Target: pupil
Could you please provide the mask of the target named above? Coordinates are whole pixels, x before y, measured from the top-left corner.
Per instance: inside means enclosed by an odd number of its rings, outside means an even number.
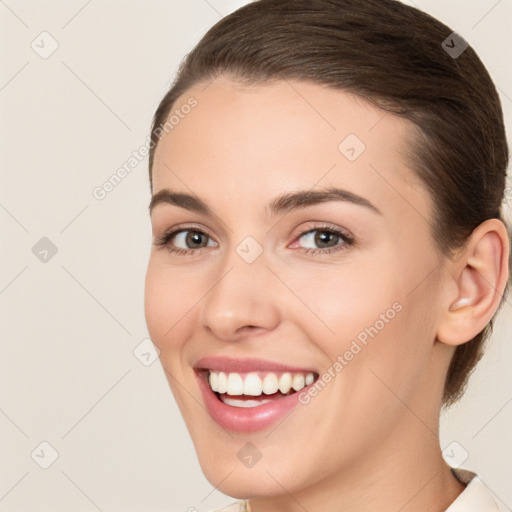
[[[323,242],[324,243],[328,243],[329,239],[333,240],[336,236],[335,234],[327,232],[320,232],[320,233],[317,237],[316,243],[321,246]]]
[[[189,241],[190,241],[194,244],[200,244],[201,242],[201,234],[196,232],[191,232],[193,233],[189,234]]]

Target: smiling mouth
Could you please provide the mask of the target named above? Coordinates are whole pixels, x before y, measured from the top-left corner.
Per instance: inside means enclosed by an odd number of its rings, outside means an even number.
[[[202,373],[211,390],[220,401],[227,405],[242,408],[254,408],[281,399],[293,394],[314,383],[318,377],[316,372],[257,371],[241,373],[237,372],[227,372],[211,369],[201,369]]]

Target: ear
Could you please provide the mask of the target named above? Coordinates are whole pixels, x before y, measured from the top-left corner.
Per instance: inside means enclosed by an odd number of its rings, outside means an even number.
[[[478,226],[469,237],[465,245],[466,249],[458,259],[451,263],[449,290],[446,295],[446,303],[438,326],[437,339],[446,344],[455,346],[462,344],[470,340],[480,333],[489,322],[498,308],[509,276],[509,263],[510,241],[506,226],[500,219],[488,219]]]

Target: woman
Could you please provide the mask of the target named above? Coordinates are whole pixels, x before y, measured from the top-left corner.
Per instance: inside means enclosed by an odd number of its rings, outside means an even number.
[[[461,397],[508,287],[510,241],[501,211],[508,153],[499,98],[487,71],[467,42],[444,25],[420,11],[393,0],[259,0],[217,22],[187,57],[154,115],[150,158],[151,218],[154,240],[146,277],[145,307],[147,326],[209,482],[221,491],[240,500],[225,511],[421,511],[498,510],[489,492],[474,473],[450,467],[442,458],[438,427],[440,410]]]

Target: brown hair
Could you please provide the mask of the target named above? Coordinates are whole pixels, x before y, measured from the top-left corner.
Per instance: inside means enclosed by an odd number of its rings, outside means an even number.
[[[505,186],[508,152],[500,100],[490,75],[470,45],[459,55],[449,49],[462,50],[466,44],[448,27],[425,13],[394,0],[260,0],[249,4],[221,20],[210,29],[182,63],[172,86],[162,100],[153,118],[149,161],[150,183],[155,149],[167,118],[176,100],[195,84],[210,81],[222,73],[249,85],[266,81],[295,79],[308,81],[351,92],[383,109],[412,121],[419,129],[413,149],[414,172],[434,198],[435,210],[431,231],[437,250],[450,257],[461,247],[475,228],[486,219],[495,218],[503,220],[501,208]],[[448,370],[443,397],[444,406],[452,404],[463,394],[470,374],[481,357],[484,344],[492,331],[492,321],[473,339],[457,347]]]

